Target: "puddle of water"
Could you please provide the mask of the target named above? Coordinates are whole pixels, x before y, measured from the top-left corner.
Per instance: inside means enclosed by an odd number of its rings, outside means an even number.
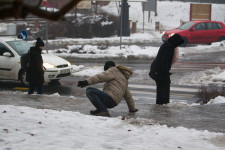
[[[194,128],[198,130],[207,130],[215,132],[221,132],[225,133],[225,119],[223,114],[225,114],[225,104],[196,105],[191,105],[183,103],[176,102],[165,105],[161,105],[140,103],[136,103],[136,107],[140,110],[136,113],[129,113],[128,108],[125,101],[122,101],[118,106],[112,109],[109,109],[111,116],[115,117],[122,116],[126,116],[130,118],[144,118],[154,120],[154,122],[164,125],[175,127],[182,126],[188,128]],[[94,107],[86,97],[81,99],[82,98],[64,96],[60,96],[57,94],[49,96],[50,95],[28,95],[24,93],[10,93],[12,94],[7,93],[0,93],[0,105],[11,105],[26,106],[34,108],[45,109],[61,110],[72,111],[76,111],[80,112],[84,114],[89,114],[89,111],[95,109]]]

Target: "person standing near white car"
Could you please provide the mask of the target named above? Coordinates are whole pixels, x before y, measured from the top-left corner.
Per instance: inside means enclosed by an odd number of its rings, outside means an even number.
[[[29,65],[27,71],[27,80],[29,83],[29,89],[28,94],[33,94],[35,90],[36,88],[37,90],[37,94],[43,94],[43,88],[44,78],[43,61],[41,54],[41,52],[43,49],[45,44],[44,43],[40,38],[37,38],[37,40],[35,46],[30,48],[30,60]]]

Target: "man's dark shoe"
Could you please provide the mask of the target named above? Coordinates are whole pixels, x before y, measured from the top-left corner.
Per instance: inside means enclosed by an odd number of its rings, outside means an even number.
[[[99,110],[91,110],[90,113],[91,115],[95,115],[95,114],[99,113]]]
[[[93,115],[98,116],[110,117],[110,116],[109,112],[100,112]]]

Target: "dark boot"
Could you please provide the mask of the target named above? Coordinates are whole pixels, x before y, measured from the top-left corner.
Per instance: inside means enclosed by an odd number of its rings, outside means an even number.
[[[90,113],[91,115],[95,115],[96,114],[100,112],[97,110],[91,110]]]
[[[98,116],[110,117],[110,116],[109,112],[100,112],[93,115]]]

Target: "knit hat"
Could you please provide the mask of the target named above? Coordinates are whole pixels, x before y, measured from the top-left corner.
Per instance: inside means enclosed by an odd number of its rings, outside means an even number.
[[[178,34],[175,34],[169,38],[168,41],[168,42],[172,44],[176,47],[182,45],[184,42],[183,38]]]
[[[108,70],[110,67],[115,66],[116,66],[114,62],[112,61],[106,61],[104,67],[104,71]]]
[[[35,47],[38,47],[45,46],[44,42],[40,39],[42,38],[37,38],[36,41]]]

